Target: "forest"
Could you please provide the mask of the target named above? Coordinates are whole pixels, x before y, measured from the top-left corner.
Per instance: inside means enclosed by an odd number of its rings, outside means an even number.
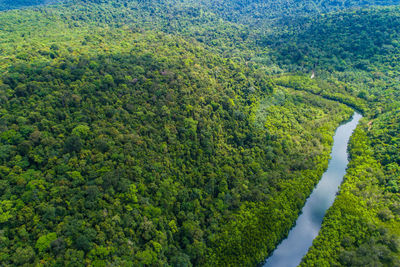
[[[61,0],[0,0],[0,11],[12,9],[25,8],[27,7],[41,5],[53,4],[63,1]]]
[[[338,196],[326,215],[320,233],[301,266],[397,266],[400,262],[400,159],[399,36],[400,10],[393,1],[320,1],[318,5],[311,1],[181,1],[69,0],[62,1],[0,1],[0,10],[25,8],[0,12],[0,264],[7,266],[111,266],[256,266],[266,259],[290,230],[306,200],[327,167],[335,129],[352,115],[354,108],[365,116],[351,139],[349,149],[351,160]],[[316,72],[316,78],[310,79],[311,70]]]

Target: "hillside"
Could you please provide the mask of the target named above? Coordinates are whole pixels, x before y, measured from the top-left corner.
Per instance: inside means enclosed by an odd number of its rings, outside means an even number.
[[[23,7],[38,6],[52,4],[58,3],[62,1],[60,0],[0,0],[0,11],[12,9],[25,8]]]
[[[277,1],[223,1],[94,1],[63,1],[63,5],[47,6],[0,12],[0,240],[0,261],[6,265],[47,265],[222,266],[257,265],[267,257],[290,230],[307,198],[327,166],[334,129],[351,115],[351,106],[363,112],[365,117],[351,141],[351,160],[347,176],[336,201],[325,219],[321,234],[302,263],[307,266],[314,263],[359,266],[367,263],[396,265],[399,258],[399,211],[398,108],[398,27],[400,10],[396,7],[360,8],[366,1]],[[0,7],[10,8],[46,3],[42,2],[3,2]],[[397,1],[375,1],[369,4],[390,5]],[[376,257],[365,257],[365,250],[375,251]],[[318,76],[314,79],[307,78],[313,69]]]
[[[288,77],[280,78],[277,83],[290,87],[313,92],[351,105],[363,111],[366,118],[352,138],[350,148],[351,160],[348,171],[338,197],[326,216],[320,233],[311,249],[303,261],[302,266],[319,265],[360,266],[370,265],[383,266],[399,266],[400,224],[400,215],[398,207],[400,203],[398,145],[399,124],[397,123],[400,104],[398,74],[398,45],[399,40],[398,27],[400,11],[397,7],[386,8],[366,9],[350,12],[338,12],[315,19],[310,19],[306,27],[295,24],[289,26],[289,33],[282,35],[278,38],[270,36],[266,42],[276,49],[278,61],[289,69],[308,71],[313,67],[320,78],[343,86],[334,89],[330,88],[320,89],[311,83],[306,83],[302,77]]]
[[[211,10],[227,20],[243,24],[250,24],[254,26],[258,25],[273,24],[277,22],[296,20],[300,17],[307,17],[339,10],[356,9],[368,6],[385,6],[396,5],[400,3],[400,0],[371,0],[373,1],[347,0],[332,1],[324,0],[321,1],[305,0],[298,1],[294,0],[274,1],[270,0],[262,1],[258,0],[236,1],[203,0],[199,2],[201,7],[205,7],[210,10]]]
[[[71,21],[61,22],[56,11],[44,9],[36,11],[16,11],[2,14],[3,35],[11,41],[2,43],[1,110],[2,208],[2,261],[8,264],[23,264],[37,262],[79,264],[192,264],[197,265],[227,262],[260,262],[290,227],[305,199],[326,165],[332,133],[338,123],[349,116],[349,109],[305,93],[299,93],[277,88],[267,76],[255,68],[220,57],[206,50],[198,43],[192,45],[179,37],[153,32],[134,33],[130,29],[116,28],[104,29],[82,21],[77,29]],[[250,251],[232,258],[232,247],[226,247],[227,233],[241,230],[253,224],[253,231],[243,234],[248,240],[232,240],[228,243]],[[276,208],[281,206],[279,199],[286,200],[284,212],[275,213]],[[260,218],[258,214],[272,213],[272,217]],[[20,46],[13,45],[16,40],[21,40]],[[270,221],[271,226],[265,227],[265,221]],[[229,238],[243,238],[238,234]],[[261,252],[259,246],[266,246]]]

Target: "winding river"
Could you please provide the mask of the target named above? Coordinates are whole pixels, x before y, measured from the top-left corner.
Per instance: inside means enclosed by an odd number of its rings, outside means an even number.
[[[334,141],[331,153],[331,158],[328,167],[317,186],[307,200],[297,221],[295,226],[291,230],[287,238],[282,241],[272,254],[266,261],[263,267],[293,267],[299,265],[302,259],[306,254],[316,236],[318,235],[326,210],[332,205],[339,187],[346,172],[348,161],[348,154],[347,149],[349,140],[359,121],[362,117],[359,113],[355,112],[351,120],[337,128],[334,137]]]

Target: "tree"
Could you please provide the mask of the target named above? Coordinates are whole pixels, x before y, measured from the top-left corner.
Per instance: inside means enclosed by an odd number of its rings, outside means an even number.
[[[55,233],[50,233],[45,235],[44,235],[40,237],[39,238],[36,243],[35,247],[40,253],[45,251],[50,248],[50,244],[57,239],[57,234]]]
[[[64,151],[68,153],[75,152],[79,153],[82,147],[82,143],[80,137],[75,135],[71,135],[73,136],[68,137],[65,142],[64,147]]]

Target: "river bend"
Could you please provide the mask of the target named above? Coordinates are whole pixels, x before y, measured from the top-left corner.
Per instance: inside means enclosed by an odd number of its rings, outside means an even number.
[[[362,117],[359,113],[355,112],[351,120],[339,126],[336,130],[334,137],[334,141],[331,153],[331,157],[327,169],[323,175],[317,186],[307,200],[303,209],[294,226],[289,233],[288,237],[281,242],[270,257],[266,261],[263,267],[294,267],[300,264],[301,260],[306,254],[316,236],[318,235],[326,210],[333,204],[336,194],[345,174],[348,163],[348,153],[347,149],[349,140],[359,121]]]

